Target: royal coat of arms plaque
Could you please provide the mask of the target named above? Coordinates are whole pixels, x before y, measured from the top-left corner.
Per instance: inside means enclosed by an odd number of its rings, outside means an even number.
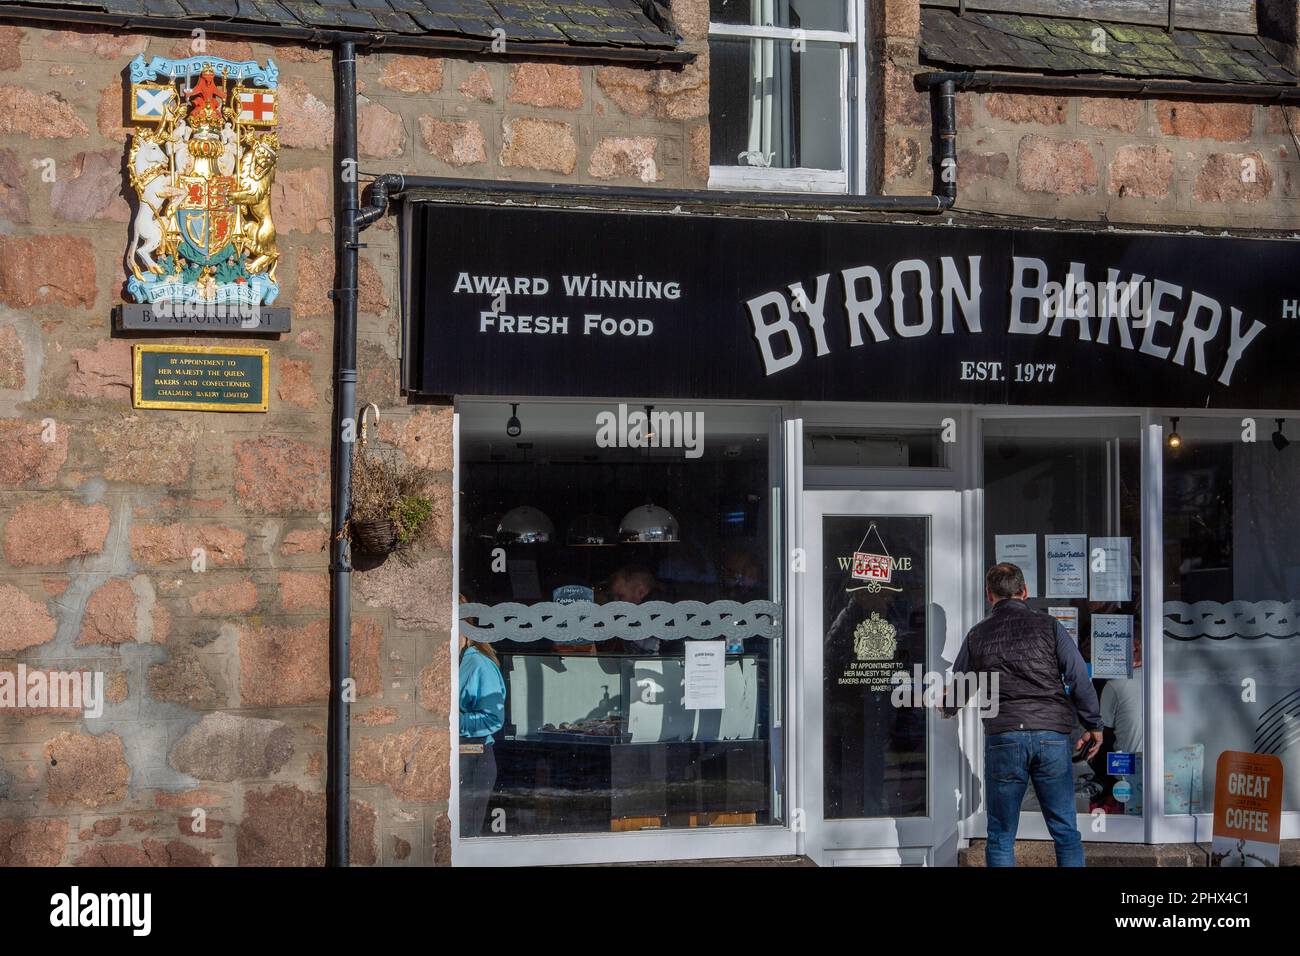
[[[267,310],[279,293],[276,271],[279,256],[271,207],[272,191],[280,147],[277,132],[277,67],[270,59],[264,67],[254,61],[234,62],[207,55],[176,60],[138,55],[130,66],[130,118],[139,125],[129,141],[128,174],[137,202],[130,243],[127,294],[142,306],[120,309],[119,324],[124,328],[157,329],[284,331],[289,327],[287,309]]]

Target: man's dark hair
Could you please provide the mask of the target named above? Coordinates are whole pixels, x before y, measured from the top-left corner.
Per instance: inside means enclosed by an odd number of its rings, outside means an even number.
[[[1025,588],[1025,579],[1022,571],[1017,565],[1005,562],[996,564],[989,569],[986,574],[986,588],[993,597],[1000,600],[1019,596]]]

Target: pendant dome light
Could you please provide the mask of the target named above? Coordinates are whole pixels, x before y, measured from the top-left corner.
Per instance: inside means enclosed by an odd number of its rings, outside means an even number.
[[[621,543],[675,543],[679,541],[679,524],[676,518],[666,509],[650,503],[632,509],[623,518],[620,524],[618,535]]]
[[[545,544],[551,541],[555,533],[554,525],[547,515],[535,507],[525,505],[517,507],[509,511],[502,517],[497,529],[497,536],[500,541],[511,544]]]

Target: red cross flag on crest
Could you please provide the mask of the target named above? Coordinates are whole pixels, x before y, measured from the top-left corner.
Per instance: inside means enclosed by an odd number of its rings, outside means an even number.
[[[275,91],[240,88],[238,92],[238,118],[240,123],[249,126],[274,126],[277,122],[276,115],[277,107]]]

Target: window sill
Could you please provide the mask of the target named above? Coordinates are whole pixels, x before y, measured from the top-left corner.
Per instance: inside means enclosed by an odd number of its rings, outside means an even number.
[[[728,190],[746,190],[780,192],[834,193],[848,194],[848,177],[843,171],[808,169],[765,169],[750,167],[711,166],[708,185],[709,189]]]
[[[495,866],[566,865],[655,862],[659,861],[793,856],[797,851],[796,833],[781,824],[754,826],[641,830],[626,833],[479,837],[466,839],[456,838],[453,847],[453,866]]]

